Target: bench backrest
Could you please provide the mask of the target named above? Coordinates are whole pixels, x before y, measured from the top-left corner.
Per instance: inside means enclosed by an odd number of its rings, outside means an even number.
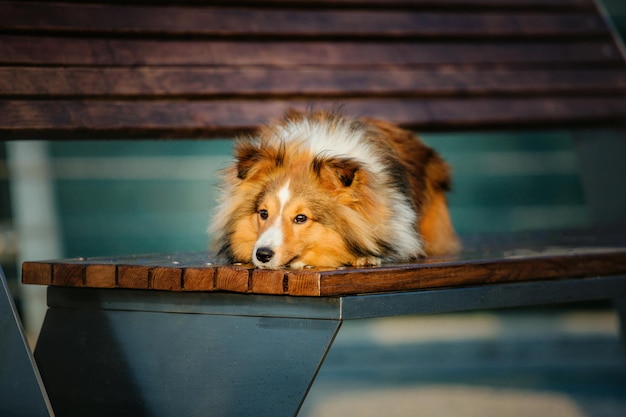
[[[626,121],[626,74],[623,54],[608,24],[592,0],[497,0],[289,1],[240,1],[214,6],[215,2],[101,2],[97,5],[78,2],[0,2],[0,139],[44,138],[61,139],[221,137],[250,130],[287,109],[343,105],[349,113],[384,118],[418,130],[516,127],[624,125]]]

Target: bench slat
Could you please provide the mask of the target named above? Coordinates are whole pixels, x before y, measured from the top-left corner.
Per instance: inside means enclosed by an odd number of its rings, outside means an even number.
[[[224,0],[220,1],[200,0],[185,0],[184,5],[211,6],[244,6],[277,7],[319,8],[330,7],[344,9],[369,7],[374,8],[398,8],[402,9],[413,8],[440,8],[445,9],[461,7],[465,10],[504,9],[519,9],[558,10],[562,11],[573,10],[595,10],[595,0],[255,0]],[[173,0],[135,0],[131,3],[157,5],[180,5],[180,2]],[[127,5],[129,1],[123,0],[107,0],[106,3]],[[85,0],[66,0],[62,3],[83,3]]]
[[[305,110],[311,107],[333,108],[341,104],[350,114],[382,118],[422,130],[482,127],[508,127],[515,126],[538,127],[570,125],[589,126],[600,123],[623,126],[626,121],[626,97],[528,97],[524,98],[388,98],[325,100],[271,100],[153,101],[108,101],[104,100],[66,101],[28,101],[0,100],[0,131],[5,139],[20,139],[40,137],[45,133],[47,139],[67,139],[87,137],[94,131],[100,137],[152,138],[221,137],[248,131],[291,108]]]
[[[4,16],[0,24],[0,30],[37,30],[57,32],[113,33],[138,35],[199,36],[239,36],[256,37],[260,36],[353,37],[481,37],[531,37],[606,36],[605,22],[597,15],[581,13],[559,15],[522,12],[516,14],[496,12],[466,13],[455,11],[426,12],[422,11],[348,10],[338,13],[333,10],[312,10],[191,7],[165,8],[140,6],[78,5],[69,8],[65,5],[44,4],[0,3],[0,15]]]
[[[402,96],[516,94],[526,95],[545,94],[618,94],[626,91],[626,70],[508,70],[494,69],[468,70],[441,68],[424,70],[416,69],[342,69],[314,68],[300,69],[296,75],[291,69],[250,67],[240,68],[187,68],[183,67],[135,68],[121,68],[49,67],[43,68],[21,67],[0,68],[0,95],[18,97],[90,97],[141,96],[158,97],[179,96],[194,97],[217,96],[355,96],[398,95]]]
[[[444,8],[459,7],[474,9],[493,8],[521,8],[558,9],[562,10],[575,9],[595,9],[593,0],[470,0],[354,0],[264,0],[252,2],[247,0],[230,0],[226,3],[230,5],[239,4],[249,5],[253,3],[267,6],[272,5],[289,5],[312,7],[327,6],[362,7],[362,6],[387,8],[388,7],[440,7]],[[138,0],[142,3],[163,4],[172,4],[172,0]],[[190,0],[190,4],[206,4],[207,0]],[[114,0],[113,2],[124,3],[124,0]]]
[[[623,67],[623,59],[612,41],[548,42],[531,41],[525,42],[484,42],[476,43],[454,42],[334,42],[328,41],[312,42],[298,41],[282,42],[174,40],[96,39],[0,35],[0,64],[54,66],[74,66],[79,65],[102,66],[137,66],[141,65],[168,66],[251,66],[334,66],[357,67],[365,65],[376,67],[392,65],[500,65],[546,66],[580,64],[600,66],[614,65]]]
[[[626,241],[620,236],[587,235],[577,233],[530,233],[488,238],[483,240],[469,238],[464,242],[467,249],[459,256],[446,258],[428,258],[421,262],[369,268],[356,268],[285,270],[258,270],[246,265],[231,265],[206,253],[200,253],[122,258],[117,259],[115,288],[162,289],[177,291],[226,291],[263,294],[284,294],[306,296],[334,296],[350,294],[439,288],[453,286],[472,285],[617,275],[626,274]],[[71,286],[80,287],[89,286],[88,271],[95,266],[111,266],[111,258],[94,258],[23,263],[23,283],[32,284]]]

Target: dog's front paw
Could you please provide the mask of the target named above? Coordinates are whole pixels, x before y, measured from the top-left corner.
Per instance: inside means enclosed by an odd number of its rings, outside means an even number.
[[[309,267],[311,267],[305,263],[301,261],[296,261],[292,263],[287,266],[291,269],[303,269]]]
[[[359,267],[364,266],[380,266],[381,264],[381,258],[380,258],[373,256],[364,256],[366,257],[362,257],[356,258],[356,260],[351,265]]]

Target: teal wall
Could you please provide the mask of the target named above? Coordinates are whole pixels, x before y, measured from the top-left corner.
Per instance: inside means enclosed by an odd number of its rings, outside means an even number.
[[[449,199],[452,218],[460,234],[582,227],[590,223],[579,175],[579,169],[571,140],[567,132],[555,132],[511,133],[466,133],[422,135],[427,143],[439,150],[454,169],[454,187]]]
[[[196,251],[206,249],[208,216],[216,198],[216,172],[225,166],[230,154],[231,141],[145,141],[73,142],[50,143],[50,148],[56,180],[55,185],[66,256],[87,256],[170,251]]]

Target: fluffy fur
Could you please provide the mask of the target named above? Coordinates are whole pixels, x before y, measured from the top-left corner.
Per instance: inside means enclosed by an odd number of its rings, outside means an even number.
[[[426,146],[412,133],[380,120],[350,118],[335,112],[320,111],[308,113],[292,111],[287,113],[282,121],[263,127],[252,137],[238,140],[235,149],[235,163],[224,171],[222,197],[209,231],[213,235],[214,249],[234,262],[251,263],[260,268],[271,268],[316,266],[323,267],[380,265],[381,261],[407,261],[426,255],[454,254],[460,246],[450,221],[445,194],[450,188],[450,169],[434,150]]]

